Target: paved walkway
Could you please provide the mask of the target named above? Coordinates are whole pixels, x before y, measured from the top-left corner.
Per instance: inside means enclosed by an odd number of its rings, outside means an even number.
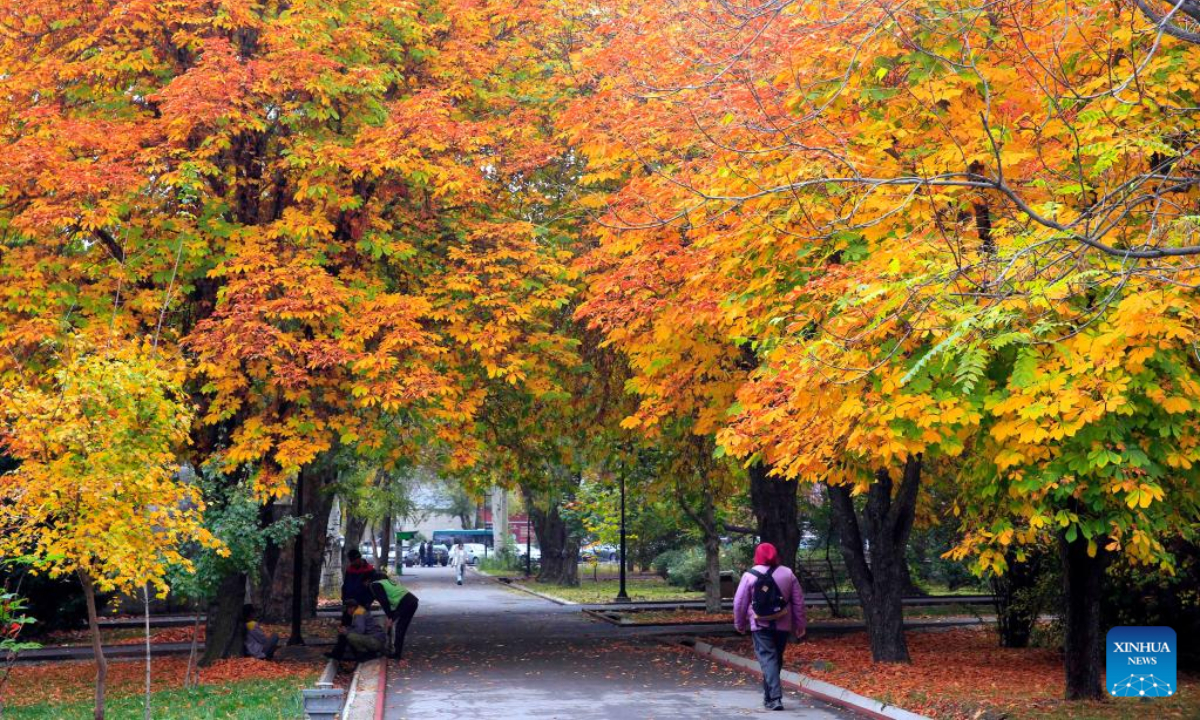
[[[696,656],[684,649],[589,618],[576,608],[560,606],[525,593],[503,589],[491,580],[469,572],[464,587],[455,586],[452,571],[445,568],[408,568],[403,579],[421,601],[409,635],[404,662],[390,666],[385,718],[389,720],[416,720],[521,718],[587,720],[684,720],[744,717],[763,713],[758,680]],[[790,692],[784,700],[788,710],[771,716],[831,720],[855,717]]]

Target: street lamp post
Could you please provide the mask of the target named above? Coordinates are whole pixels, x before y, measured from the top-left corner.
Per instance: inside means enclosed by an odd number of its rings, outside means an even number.
[[[626,534],[626,482],[624,461],[622,458],[620,469],[620,535],[619,564],[619,591],[615,599],[616,602],[630,602],[626,587],[626,553],[627,549]]]
[[[530,510],[527,506],[526,510],[527,518],[527,531],[526,574],[525,572],[527,578],[531,576],[531,534],[532,536],[531,514]]]

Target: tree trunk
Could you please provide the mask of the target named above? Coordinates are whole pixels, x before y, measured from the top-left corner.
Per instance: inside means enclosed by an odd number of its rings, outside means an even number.
[[[105,700],[107,673],[107,662],[103,650],[96,606],[95,589],[89,576],[81,570],[78,575],[82,585],[85,598],[96,669],[94,701],[94,720],[104,720],[105,714]]]
[[[681,483],[677,477],[675,484],[676,499],[682,511],[701,531],[705,556],[705,570],[704,583],[706,612],[721,612],[720,576],[720,538],[713,496],[706,479],[699,489],[699,507],[695,508],[691,505]]]
[[[565,586],[578,586],[578,540],[571,536],[559,510],[558,502],[552,502],[548,511],[543,510],[535,505],[530,494],[525,492],[526,506],[532,520],[533,527],[541,552],[540,568],[537,581],[552,583]]]
[[[705,522],[704,533],[704,545],[706,565],[705,590],[705,607],[707,612],[716,613],[721,612],[720,563],[720,539],[716,524],[715,515],[711,494],[706,493],[702,516]]]
[[[148,585],[143,585],[144,614],[145,665],[145,687],[144,720],[151,720],[152,710],[152,659],[149,592]]]
[[[903,584],[904,588],[903,595],[906,597],[917,597],[927,595],[913,579],[911,570],[911,566],[906,557],[902,562]]]
[[[1102,674],[1102,665],[1104,654],[1104,639],[1101,632],[1101,600],[1108,554],[1101,548],[1093,558],[1088,553],[1088,542],[1080,533],[1072,543],[1060,534],[1059,543],[1063,574],[1065,611],[1064,616],[1064,658],[1066,685],[1065,695],[1068,700],[1088,700],[1105,697]]]
[[[387,568],[391,551],[392,535],[392,527],[393,521],[391,515],[386,515],[383,520],[383,527],[381,541],[381,548],[379,558],[379,568],[383,570]]]
[[[1041,609],[1033,593],[1040,573],[1042,559],[1039,553],[1034,549],[1023,562],[1017,560],[1015,553],[1010,551],[1007,555],[1008,570],[1002,575],[993,577],[990,582],[997,616],[997,627],[1001,647],[1024,648],[1028,647],[1037,618]]]
[[[921,472],[921,457],[908,457],[900,486],[893,495],[893,483],[887,470],[879,470],[868,491],[861,522],[848,486],[836,485],[828,487],[834,519],[837,526],[842,555],[862,606],[874,662],[910,662],[903,625],[903,598],[906,582],[905,550],[914,519]]]
[[[303,470],[305,477],[302,488],[304,514],[308,517],[299,532],[303,535],[301,573],[301,617],[313,617],[315,613],[328,537],[327,526],[335,495],[325,489],[336,475],[319,461]],[[265,563],[258,601],[260,618],[272,621],[285,621],[290,619],[295,561],[296,542],[294,538],[281,547],[276,547]]]
[[[208,666],[218,659],[241,656],[243,652],[245,632],[242,611],[245,603],[246,575],[242,573],[232,573],[223,578],[215,596],[208,604],[206,612],[206,639],[204,653],[199,664]]]
[[[349,513],[348,510],[345,534],[345,541],[343,547],[343,565],[349,564],[349,560],[346,556],[346,552],[352,548],[357,549],[361,543],[366,529],[366,522]]]
[[[798,484],[797,480],[785,480],[769,476],[770,467],[763,462],[756,462],[749,467],[750,491],[752,508],[757,522],[757,531],[761,541],[771,543],[776,547],[781,564],[794,569],[800,538],[796,501]]]
[[[201,620],[201,611],[198,602],[195,608],[195,617],[192,630],[192,635],[184,681],[183,684],[184,689],[190,688],[193,684],[192,680],[193,674],[196,670],[196,657],[198,649],[198,638]]]
[[[505,487],[495,486],[492,491],[493,545],[496,556],[507,557],[510,553],[510,538],[508,492]]]

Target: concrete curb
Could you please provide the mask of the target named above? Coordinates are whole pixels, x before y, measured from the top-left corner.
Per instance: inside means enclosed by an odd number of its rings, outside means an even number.
[[[926,716],[884,704],[835,685],[793,671],[785,670],[780,674],[783,685],[830,704],[879,720],[932,720]],[[694,644],[681,643],[699,655],[760,677],[761,672],[757,661],[734,654],[697,640]]]
[[[332,658],[327,661],[326,666],[316,683],[316,687],[321,688],[332,688],[338,671],[338,662]]]
[[[377,662],[381,664],[385,661],[381,658],[357,664],[353,675],[340,718],[344,720],[372,720],[376,717],[377,701],[377,687],[373,684],[377,676],[375,672]]]
[[[362,665],[359,665],[355,670],[349,687],[347,693],[342,713],[341,714],[343,718],[349,718],[358,692],[359,678]]]
[[[380,659],[380,669],[375,698],[375,705],[374,720],[383,720],[385,713],[386,701],[387,673],[388,659],[385,657]]]
[[[718,629],[728,627],[732,629],[732,618],[719,621],[660,622],[645,623],[613,618],[611,614],[613,610],[599,610],[584,606],[581,610],[584,614],[617,627],[628,628],[654,628],[697,627]],[[945,619],[919,620],[904,623],[904,629],[918,631],[945,628],[972,627],[991,624],[996,621],[994,617],[975,618],[959,617],[950,617]],[[865,631],[866,627],[865,622],[828,623],[808,623],[808,631],[826,635],[848,634]]]

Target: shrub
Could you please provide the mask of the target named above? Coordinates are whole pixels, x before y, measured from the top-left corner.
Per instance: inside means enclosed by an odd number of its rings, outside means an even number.
[[[669,584],[691,590],[703,590],[705,582],[706,562],[703,550],[699,548],[691,548],[680,552],[673,564],[668,567],[667,580]]]
[[[678,563],[685,551],[677,549],[672,549],[661,553],[654,558],[651,564],[653,571],[664,580],[668,578],[670,568]]]
[[[526,565],[525,560],[512,551],[508,552],[493,554],[486,558],[479,558],[477,568],[485,572],[494,573],[501,573],[524,572]],[[535,559],[531,565],[535,572],[539,566],[539,562]]]

